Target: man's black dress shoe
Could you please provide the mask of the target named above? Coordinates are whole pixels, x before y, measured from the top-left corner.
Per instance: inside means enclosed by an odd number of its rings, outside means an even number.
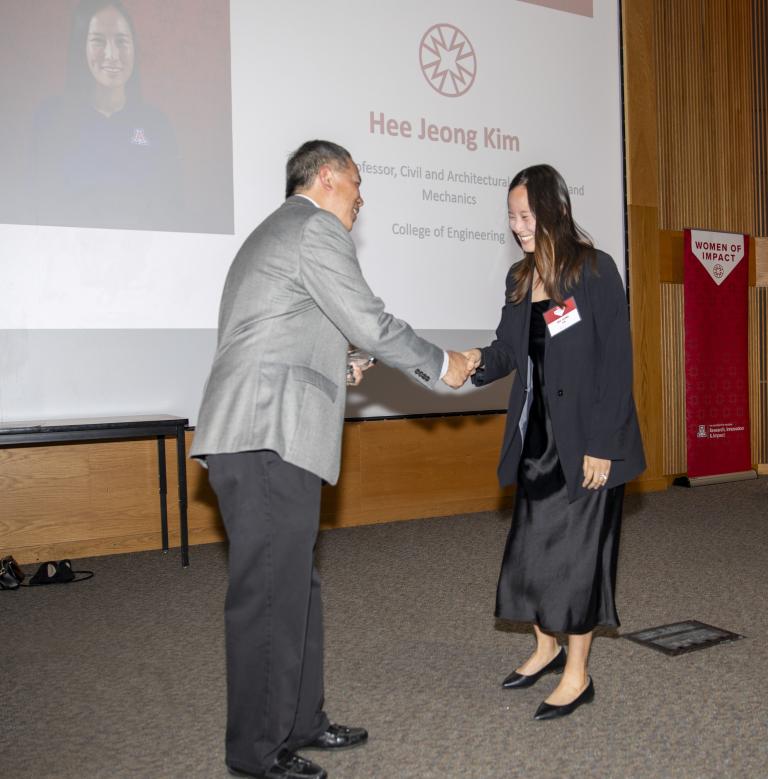
[[[335,724],[330,724],[326,731],[322,733],[312,742],[299,749],[307,749],[336,750],[350,748],[364,744],[368,738],[368,732],[363,728],[346,726]]]
[[[593,681],[590,676],[589,682],[584,691],[571,702],[567,704],[558,706],[552,705],[542,702],[534,715],[534,720],[546,720],[564,717],[570,714],[583,704],[590,703],[594,700],[595,692]]]
[[[532,686],[543,676],[547,674],[553,673],[557,674],[562,673],[566,663],[566,653],[565,648],[561,647],[559,652],[554,659],[537,672],[530,675],[525,675],[513,672],[502,681],[502,687],[506,689],[517,689],[526,688]]]
[[[318,765],[309,760],[305,759],[286,749],[279,752],[274,764],[266,771],[261,773],[255,773],[244,770],[231,765],[227,765],[230,775],[238,777],[255,777],[255,779],[327,779],[327,772]]]

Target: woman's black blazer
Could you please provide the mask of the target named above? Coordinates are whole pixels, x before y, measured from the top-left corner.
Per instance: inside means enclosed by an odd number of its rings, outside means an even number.
[[[643,448],[632,391],[632,352],[626,295],[615,264],[609,255],[596,249],[595,263],[586,260],[579,282],[565,294],[565,298],[574,297],[581,321],[553,336],[546,330],[544,368],[545,392],[557,449],[571,501],[589,493],[582,487],[584,454],[612,461],[607,487],[624,483],[638,476],[645,468]],[[516,483],[523,441],[519,425],[526,398],[528,370],[528,349],[531,308],[531,291],[519,305],[508,302],[504,305],[494,341],[483,349],[483,366],[472,378],[474,385],[481,386],[516,371],[509,399],[507,421],[498,470],[499,480],[504,485]],[[514,282],[510,272],[507,277],[507,302]]]

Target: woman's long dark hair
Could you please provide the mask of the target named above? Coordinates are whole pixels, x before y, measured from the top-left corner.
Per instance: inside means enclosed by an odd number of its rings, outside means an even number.
[[[509,298],[511,303],[520,303],[527,295],[533,282],[534,268],[538,273],[548,297],[561,305],[567,291],[579,280],[585,261],[590,258],[594,260],[594,246],[589,236],[573,220],[568,189],[562,176],[552,166],[541,164],[526,168],[516,174],[509,185],[508,194],[518,186],[526,186],[529,207],[536,220],[534,253],[526,253],[525,258],[510,271],[513,283]],[[519,239],[513,234],[519,245]]]
[[[77,102],[88,102],[91,98],[94,79],[88,67],[86,55],[86,47],[90,22],[94,15],[106,8],[113,7],[124,17],[131,31],[134,51],[134,71],[126,86],[126,94],[129,99],[140,96],[140,82],[138,62],[139,57],[136,31],[131,17],[121,0],[81,0],[73,13],[68,49],[66,89],[71,99]]]

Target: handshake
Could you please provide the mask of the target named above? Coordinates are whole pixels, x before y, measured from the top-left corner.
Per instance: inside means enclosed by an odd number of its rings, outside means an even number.
[[[479,349],[475,348],[464,352],[460,352],[448,351],[449,362],[447,371],[442,378],[443,382],[453,389],[458,389],[463,386],[470,376],[472,376],[480,366],[482,359],[482,354]]]
[[[481,350],[475,348],[464,352],[447,351],[449,361],[447,370],[441,381],[454,389],[458,389],[464,385],[470,376],[474,374],[480,365],[482,358]],[[370,355],[357,349],[351,348],[347,355],[347,385],[356,386],[360,384],[363,378],[363,372],[376,363],[376,359]]]

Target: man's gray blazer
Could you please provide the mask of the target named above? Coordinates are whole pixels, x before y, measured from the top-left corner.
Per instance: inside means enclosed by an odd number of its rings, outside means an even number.
[[[444,356],[442,349],[417,336],[408,324],[390,315],[363,278],[352,239],[337,217],[299,196],[293,196],[258,226],[241,247],[229,271],[224,288],[219,315],[218,346],[203,398],[191,452],[192,457],[264,449],[276,451],[284,460],[313,473],[332,484],[338,480],[346,391],[346,349],[350,342],[430,388],[438,382]]]

